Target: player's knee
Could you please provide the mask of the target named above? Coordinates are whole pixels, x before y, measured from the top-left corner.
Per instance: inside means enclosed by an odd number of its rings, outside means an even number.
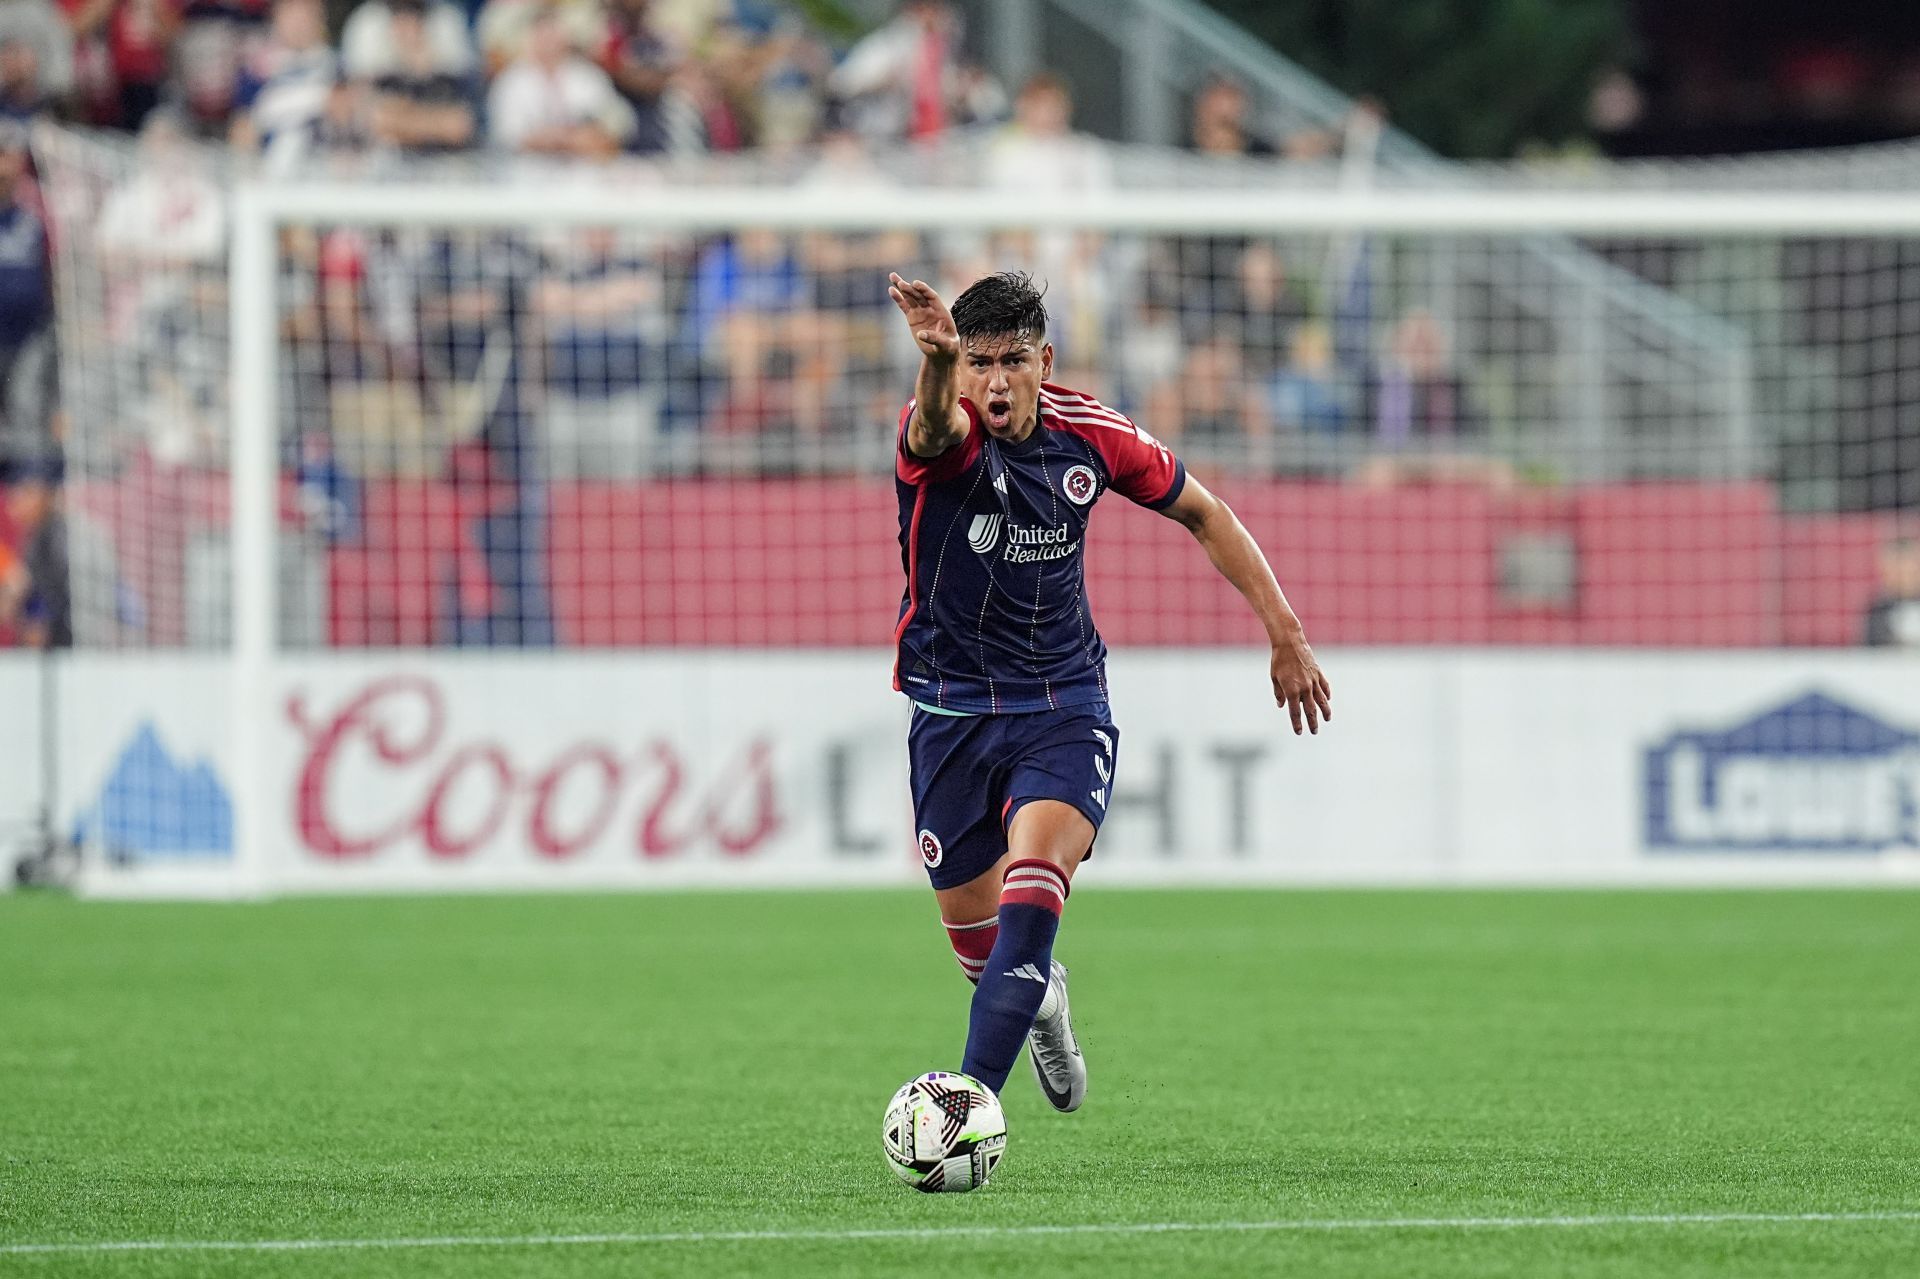
[[[1090,843],[1083,846],[1069,841],[1031,852],[1022,851],[1021,855],[1047,861],[1059,869],[1068,880],[1090,851]]]
[[[1090,851],[1095,833],[1093,825],[1086,816],[1069,804],[1052,800],[1038,800],[1023,806],[1015,816],[1009,830],[1009,846],[1016,857],[1041,859],[1051,863],[1070,876]]]

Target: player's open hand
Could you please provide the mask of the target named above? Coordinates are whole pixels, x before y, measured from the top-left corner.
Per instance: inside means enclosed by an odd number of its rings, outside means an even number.
[[[1277,704],[1287,709],[1296,735],[1305,731],[1318,732],[1320,723],[1332,719],[1330,685],[1302,633],[1296,633],[1286,640],[1275,644],[1270,663],[1270,674]]]
[[[908,281],[896,273],[890,273],[889,295],[904,315],[917,343],[925,356],[932,359],[949,360],[956,358],[959,348],[957,329],[946,305],[932,288],[923,281]]]

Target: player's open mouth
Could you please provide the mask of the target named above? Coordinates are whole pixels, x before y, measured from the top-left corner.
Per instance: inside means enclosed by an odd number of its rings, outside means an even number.
[[[997,428],[1005,428],[1010,424],[1011,410],[1011,401],[1002,399],[989,400],[986,407],[989,424]]]

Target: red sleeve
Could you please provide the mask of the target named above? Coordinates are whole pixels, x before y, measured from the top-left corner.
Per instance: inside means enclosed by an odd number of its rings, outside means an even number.
[[[1184,485],[1185,466],[1166,446],[1128,421],[1129,430],[1108,428],[1091,431],[1086,438],[1095,445],[1107,464],[1112,489],[1140,505],[1156,511],[1163,510],[1177,500]]]
[[[907,444],[907,427],[916,406],[916,401],[910,400],[900,414],[897,431],[896,474],[900,480],[913,484],[938,483],[950,480],[966,472],[978,458],[981,452],[980,421],[975,407],[963,397],[959,402],[969,416],[969,431],[961,443],[932,458],[922,458],[912,453]]]

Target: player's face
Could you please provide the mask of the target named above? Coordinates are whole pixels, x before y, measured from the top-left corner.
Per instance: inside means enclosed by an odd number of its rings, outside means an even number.
[[[961,393],[979,409],[989,432],[997,438],[1017,441],[1025,438],[1036,422],[1040,385],[1051,376],[1053,349],[1050,343],[1036,342],[1030,334],[970,338],[963,348],[960,364]]]

